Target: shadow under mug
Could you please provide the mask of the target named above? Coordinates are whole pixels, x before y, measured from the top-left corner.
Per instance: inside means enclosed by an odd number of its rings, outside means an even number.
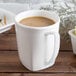
[[[17,37],[18,51],[20,59],[20,60],[25,67],[32,71],[36,71],[47,68],[53,65],[54,64],[59,51],[60,46],[60,42],[59,27],[60,19],[58,15],[54,12],[51,11],[51,12],[43,10],[31,10],[23,12],[22,12],[17,15],[16,14],[15,20],[16,36]],[[25,18],[31,17],[32,16],[40,16],[45,17],[51,19],[53,19],[55,22],[56,23],[50,26],[42,27],[33,27],[25,25],[19,23],[19,21]]]

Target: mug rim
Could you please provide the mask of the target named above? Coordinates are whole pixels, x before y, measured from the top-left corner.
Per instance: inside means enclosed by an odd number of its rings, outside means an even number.
[[[33,11],[34,12],[40,12],[38,11],[42,12],[46,12],[50,14],[51,14],[50,11],[44,10],[26,10],[28,11],[24,11],[20,13],[15,16],[15,23],[19,25],[18,26],[25,28],[34,29],[45,29],[50,27],[51,28],[55,26],[56,26],[57,23],[60,23],[60,17],[58,16],[59,15],[54,12],[53,11],[51,12],[55,14],[56,14],[57,17],[58,17],[58,21],[53,24],[52,23],[52,27],[51,25],[42,27],[38,27],[32,26],[34,27],[30,26],[25,25],[25,26],[17,21],[17,17],[22,14],[24,13]]]

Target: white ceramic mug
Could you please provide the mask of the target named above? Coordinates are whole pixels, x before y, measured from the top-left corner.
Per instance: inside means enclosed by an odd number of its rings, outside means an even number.
[[[54,64],[59,51],[60,43],[59,27],[60,20],[59,16],[55,13],[51,11],[52,12],[41,10],[28,10],[30,11],[26,11],[19,14],[15,17],[15,22],[16,26],[15,24],[16,30],[16,34],[18,47],[18,51],[20,59],[23,65],[29,69],[29,70],[34,71],[35,71],[47,68],[48,67],[53,65]],[[19,21],[25,18],[31,17],[32,16],[39,16],[46,17],[50,19],[53,19],[55,22],[55,24],[49,26],[43,27],[33,27],[25,25],[20,24]]]
[[[76,54],[76,35],[74,33],[75,29],[71,29],[73,30],[69,30],[69,33],[68,31],[70,38],[71,36],[71,41],[72,45],[73,53]]]

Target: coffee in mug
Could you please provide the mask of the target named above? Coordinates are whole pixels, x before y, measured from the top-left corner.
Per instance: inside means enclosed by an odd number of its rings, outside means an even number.
[[[54,20],[44,17],[38,16],[31,16],[33,17],[23,18],[20,22],[21,24],[34,27],[41,27],[53,25],[55,22]]]

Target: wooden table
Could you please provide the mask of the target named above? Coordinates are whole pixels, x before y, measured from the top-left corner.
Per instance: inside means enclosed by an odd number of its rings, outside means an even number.
[[[62,39],[61,43],[61,46],[59,54],[54,65],[54,66],[51,67],[44,70],[39,71],[35,72],[30,71],[23,66],[20,62],[17,49],[16,38],[14,30],[14,28],[12,28],[11,31],[5,32],[7,33],[0,34],[0,76],[76,76],[76,57],[73,53],[71,48],[71,44],[68,44],[67,46],[66,42],[64,46],[64,42],[63,44],[64,41]]]

